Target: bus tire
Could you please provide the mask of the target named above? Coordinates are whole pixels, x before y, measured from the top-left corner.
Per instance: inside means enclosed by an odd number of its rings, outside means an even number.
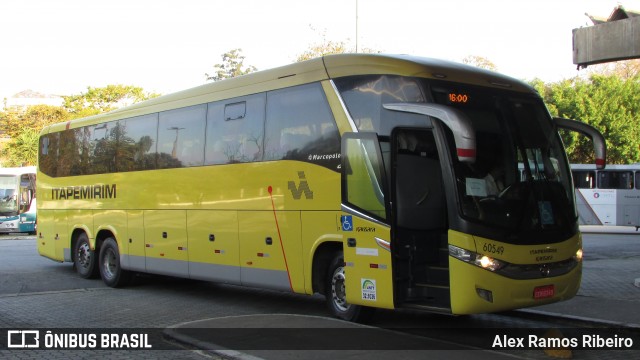
[[[94,278],[98,276],[97,256],[96,252],[91,249],[88,237],[85,233],[81,233],[78,237],[75,243],[73,259],[74,263],[74,267],[79,276],[86,279]]]
[[[364,323],[371,319],[375,311],[374,308],[350,304],[346,302],[345,281],[345,273],[344,269],[345,265],[343,253],[339,252],[333,256],[332,261],[328,269],[326,279],[325,297],[327,305],[332,315],[340,319],[353,322]]]
[[[103,281],[107,286],[115,288],[126,286],[129,282],[131,277],[131,273],[121,268],[118,245],[114,238],[108,237],[103,243],[100,250],[99,265],[100,274]]]

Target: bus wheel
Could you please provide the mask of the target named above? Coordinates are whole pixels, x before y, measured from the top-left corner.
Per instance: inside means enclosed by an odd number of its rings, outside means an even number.
[[[107,238],[102,245],[100,252],[100,256],[99,267],[101,276],[104,283],[109,286],[115,288],[125,286],[127,285],[131,277],[131,273],[121,268],[118,246],[116,242],[113,238]]]
[[[74,256],[73,260],[76,271],[81,277],[87,279],[97,277],[98,271],[95,251],[91,250],[90,244],[86,234],[82,233],[77,238],[74,249]]]
[[[368,321],[374,313],[375,309],[358,305],[354,305],[347,303],[346,298],[345,284],[344,257],[341,251],[334,256],[331,264],[328,269],[327,276],[327,283],[325,296],[328,307],[331,313],[338,318],[348,321],[358,322],[363,323]]]

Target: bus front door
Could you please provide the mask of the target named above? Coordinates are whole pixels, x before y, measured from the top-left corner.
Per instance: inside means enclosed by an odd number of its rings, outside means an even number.
[[[348,133],[343,135],[342,154],[342,210],[339,221],[344,241],[343,247],[344,259],[344,281],[346,296],[346,302],[350,304],[384,308],[394,308],[392,259],[390,249],[390,228],[387,221],[387,203],[385,199],[386,185],[384,165],[379,141],[375,133]]]
[[[393,232],[393,245],[396,279],[396,298],[399,303],[446,312],[450,310],[450,286],[448,259],[448,218],[441,164],[433,130],[421,128],[395,128],[391,135],[391,199],[393,206],[392,216]]]

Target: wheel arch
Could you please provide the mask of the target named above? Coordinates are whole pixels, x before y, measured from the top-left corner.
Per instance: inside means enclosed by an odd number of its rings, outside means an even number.
[[[96,249],[96,251],[99,251],[99,249],[102,245],[105,240],[109,238],[113,238],[116,243],[120,248],[120,243],[119,243],[115,234],[115,231],[111,228],[108,227],[106,228],[99,229],[95,239]]]
[[[339,241],[327,241],[318,245],[314,252],[312,266],[312,284],[313,292],[325,295],[326,289],[326,283],[325,283],[327,272],[332,260],[337,252],[343,252],[343,243]]]
[[[87,236],[89,243],[90,247],[95,251],[95,243],[92,236],[90,231],[87,227],[79,225],[74,227],[71,234],[70,241],[70,257],[69,261],[74,263],[76,254],[74,252],[78,238],[83,234]]]

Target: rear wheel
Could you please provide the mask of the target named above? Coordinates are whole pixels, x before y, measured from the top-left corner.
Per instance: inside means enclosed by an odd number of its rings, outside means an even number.
[[[357,305],[349,304],[346,300],[345,273],[345,268],[344,257],[342,251],[335,254],[327,272],[327,281],[325,298],[329,309],[332,314],[338,318],[348,321],[358,322],[362,323],[370,320],[376,309]]]
[[[108,286],[116,288],[126,286],[129,282],[132,274],[128,271],[124,270],[121,266],[118,246],[114,238],[107,238],[102,245],[100,252],[99,270],[103,281]]]
[[[97,260],[97,255],[94,250],[91,249],[88,237],[84,232],[78,236],[75,244],[73,261],[77,273],[83,278],[87,279],[96,277],[98,273]]]

